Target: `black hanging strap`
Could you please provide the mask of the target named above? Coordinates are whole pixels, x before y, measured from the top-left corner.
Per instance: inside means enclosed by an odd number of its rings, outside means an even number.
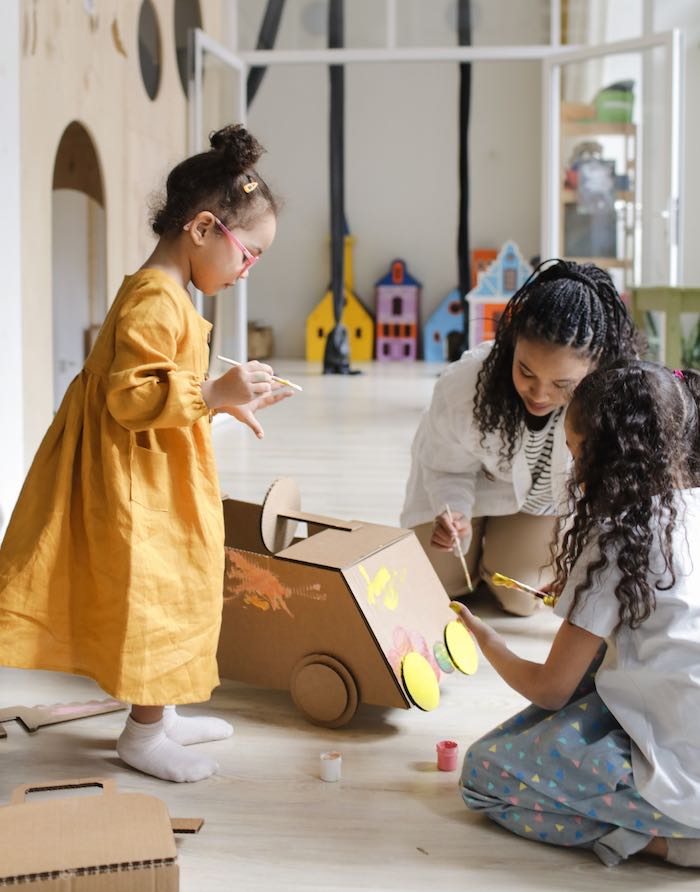
[[[331,286],[335,325],[328,335],[324,356],[324,373],[350,374],[350,357],[348,331],[341,322],[345,299],[344,245],[346,232],[344,202],[344,65],[330,65],[330,126],[329,131],[330,165]],[[342,48],[344,43],[344,0],[329,0],[328,45],[330,49]]]
[[[262,22],[256,48],[260,50],[273,49],[276,39],[284,6],[286,0],[268,0],[268,2]],[[249,72],[247,80],[247,105],[250,106],[262,82],[266,70],[266,66],[252,66]]]
[[[458,266],[459,288],[463,309],[463,350],[468,349],[469,337],[469,316],[466,295],[471,289],[471,273],[469,231],[469,138],[471,91],[471,63],[463,61],[460,65],[459,133],[459,180],[460,190],[458,244]],[[471,0],[458,0],[458,34],[460,46],[470,46],[472,42],[471,25]]]

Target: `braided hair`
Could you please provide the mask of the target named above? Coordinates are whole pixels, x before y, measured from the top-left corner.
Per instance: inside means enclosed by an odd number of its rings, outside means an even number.
[[[620,362],[590,374],[577,386],[568,410],[567,422],[582,439],[569,494],[576,503],[572,522],[560,517],[558,535],[567,527],[560,552],[556,553],[556,542],[552,546],[556,575],[553,590],[560,593],[572,568],[588,542],[597,537],[601,556],[588,565],[585,580],[577,586],[569,615],[570,619],[584,591],[590,587],[593,577],[614,561],[622,573],[614,592],[620,606],[618,623],[637,628],[655,609],[655,591],[667,589],[676,584],[671,541],[678,514],[676,490],[698,485],[698,451],[700,447],[700,374],[689,370],[675,372],[650,362]],[[664,565],[659,575],[671,582],[649,584],[650,554],[655,539],[660,547]]]
[[[502,439],[501,458],[505,464],[510,463],[522,435],[526,410],[513,384],[512,375],[513,356],[517,339],[521,337],[572,347],[591,359],[596,366],[608,364],[618,358],[632,358],[638,355],[641,342],[633,322],[608,273],[595,265],[562,260],[548,260],[539,265],[508,303],[497,325],[494,346],[484,362],[477,379],[474,415],[483,443],[487,433],[498,431]]]
[[[151,224],[155,235],[175,235],[181,231],[184,225],[201,211],[208,210],[215,214],[229,227],[249,228],[253,221],[268,212],[277,214],[278,202],[254,167],[264,151],[263,146],[240,124],[227,126],[210,134],[210,149],[183,160],[168,174],[165,199],[153,208]],[[251,189],[243,188],[253,181],[256,185]]]

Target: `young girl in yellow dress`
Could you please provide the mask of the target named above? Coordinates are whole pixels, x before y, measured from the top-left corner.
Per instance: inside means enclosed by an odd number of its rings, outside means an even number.
[[[198,315],[186,289],[189,282],[211,295],[243,278],[273,241],[276,227],[276,200],[254,168],[263,149],[242,126],[229,126],[211,136],[211,149],[179,163],[168,176],[165,203],[154,215],[153,230],[160,238],[152,254],[135,274],[126,276],[81,373],[73,380],[32,464],[0,550],[0,664],[91,676],[109,694],[134,705],[116,747],[123,762],[148,774],[171,781],[197,781],[216,771],[215,761],[184,746],[230,736],[233,728],[221,719],[178,716],[174,705],[206,701],[218,682],[216,655],[222,604],[224,537],[221,501],[210,433],[212,411],[226,411],[263,436],[255,412],[291,394],[271,382],[272,368],[254,361],[235,367],[218,379],[207,379],[210,324]]]

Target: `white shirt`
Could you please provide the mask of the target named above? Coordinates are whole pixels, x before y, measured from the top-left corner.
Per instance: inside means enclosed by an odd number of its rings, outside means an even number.
[[[521,510],[531,489],[532,479],[525,454],[524,437],[518,443],[511,463],[502,468],[500,452],[502,440],[498,431],[486,435],[483,442],[473,414],[477,376],[493,344],[488,342],[464,353],[460,360],[449,366],[436,382],[431,404],[422,417],[412,445],[412,463],[400,522],[403,527],[412,527],[428,522],[445,510],[445,504],[468,517],[514,514]],[[563,411],[553,422],[553,441],[550,470],[555,513],[567,513],[566,485],[571,458],[566,446]]]
[[[609,641],[608,653],[596,677],[596,687],[602,699],[631,739],[634,781],[640,794],[660,811],[686,825],[700,829],[700,487],[679,493],[679,513],[673,535],[673,549],[676,583],[671,589],[655,589],[657,606],[648,619],[635,629],[624,626],[614,632],[618,619],[619,604],[613,592],[621,574],[615,562],[594,577],[592,589],[581,594],[579,605],[570,622]],[[588,563],[599,555],[597,544],[586,547],[574,567],[555,609],[559,616],[566,617],[577,585],[584,580]],[[651,554],[649,582],[653,585],[662,578],[663,562],[656,536]]]

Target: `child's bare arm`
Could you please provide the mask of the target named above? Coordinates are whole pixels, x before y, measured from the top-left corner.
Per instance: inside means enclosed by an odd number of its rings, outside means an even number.
[[[598,651],[604,639],[576,626],[566,620],[560,626],[544,665],[518,657],[510,650],[501,635],[462,606],[459,616],[476,639],[482,652],[508,685],[535,704],[545,709],[557,710],[563,707],[573,694]]]

